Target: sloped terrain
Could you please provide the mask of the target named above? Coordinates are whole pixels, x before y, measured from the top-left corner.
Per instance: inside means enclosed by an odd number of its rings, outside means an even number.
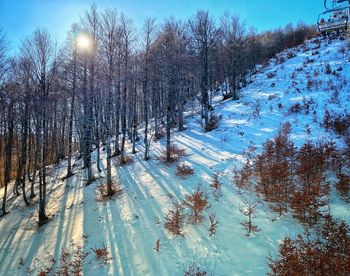
[[[283,52],[266,67],[259,66],[256,74],[251,77],[251,83],[241,91],[240,101],[227,100],[222,103],[220,94],[214,98],[216,114],[222,118],[219,127],[211,132],[205,133],[200,125],[199,115],[187,117],[187,130],[180,133],[174,130],[173,141],[179,148],[185,149],[187,154],[181,159],[194,169],[194,174],[182,179],[176,175],[176,166],[166,166],[158,160],[166,141],[153,142],[151,146],[151,160],[143,161],[143,143],[139,142],[133,163],[120,167],[117,160],[113,158],[113,176],[115,180],[119,179],[123,190],[122,194],[105,202],[96,201],[97,186],[104,183],[105,170],[94,183],[86,187],[84,183],[85,175],[81,168],[81,160],[75,160],[75,175],[67,180],[61,180],[65,174],[66,162],[50,167],[47,211],[52,218],[48,224],[37,230],[36,223],[36,204],[26,209],[21,197],[9,199],[10,214],[0,220],[0,275],[26,275],[29,271],[35,275],[42,270],[53,265],[52,273],[59,265],[62,248],[70,250],[75,247],[71,242],[82,245],[84,251],[89,253],[83,265],[85,275],[182,275],[184,271],[195,259],[199,266],[216,275],[262,275],[268,272],[267,256],[275,256],[280,241],[286,236],[294,236],[303,231],[302,226],[289,214],[281,217],[270,211],[265,201],[259,204],[253,221],[261,230],[248,238],[240,223],[245,219],[241,211],[254,194],[240,191],[232,181],[232,168],[242,165],[243,157],[242,152],[253,144],[260,150],[263,143],[277,134],[282,123],[289,122],[292,126],[291,138],[298,147],[307,140],[317,141],[322,138],[333,139],[341,147],[343,142],[342,138],[322,127],[325,110],[340,114],[349,110],[350,86],[347,79],[350,74],[350,55],[345,41],[321,41],[320,45],[315,39],[300,47]],[[199,185],[208,191],[211,207],[205,211],[205,219],[199,225],[185,224],[183,237],[175,237],[163,227],[165,215],[171,206],[172,200],[182,200]],[[331,211],[333,215],[350,223],[349,205],[333,191],[331,199]],[[209,187],[214,173],[218,173],[222,188],[222,197],[216,202]],[[112,259],[106,265],[96,260],[92,248],[98,248],[105,244]],[[216,213],[218,224],[215,236],[210,237],[208,230],[210,224],[208,218],[209,213]],[[158,238],[161,251],[154,250]],[[105,164],[103,151],[101,165],[104,170]],[[98,174],[94,163],[94,174]]]

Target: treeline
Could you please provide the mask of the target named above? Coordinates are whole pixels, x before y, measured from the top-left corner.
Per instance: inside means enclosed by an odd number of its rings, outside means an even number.
[[[21,193],[26,204],[30,204],[32,199],[39,193],[39,226],[47,221],[45,209],[46,195],[47,165],[57,163],[64,158],[68,159],[67,178],[73,174],[72,155],[77,152],[83,160],[83,167],[86,171],[88,184],[94,180],[92,169],[92,150],[96,149],[97,160],[100,160],[100,150],[103,146],[106,150],[108,194],[113,194],[111,171],[111,158],[119,155],[122,161],[127,157],[125,148],[127,139],[132,143],[132,154],[136,152],[135,144],[142,136],[144,147],[144,160],[149,159],[151,139],[160,138],[166,133],[166,159],[171,160],[171,128],[178,126],[179,131],[184,129],[184,106],[189,100],[198,99],[200,103],[204,130],[210,130],[213,91],[222,91],[223,97],[238,99],[239,89],[247,83],[246,76],[256,70],[256,64],[262,63],[284,49],[299,45],[314,34],[314,29],[303,24],[294,27],[290,24],[285,28],[263,33],[258,33],[245,25],[239,17],[225,13],[219,20],[215,20],[206,11],[199,11],[185,23],[170,17],[159,25],[153,18],[146,18],[142,30],[137,31],[131,18],[110,8],[100,12],[94,4],[69,31],[64,46],[59,48],[47,31],[39,29],[24,39],[17,55],[10,57],[7,52],[7,40],[2,30],[0,37],[0,171],[1,186],[5,189],[1,213],[6,214],[7,187],[10,180],[15,179],[14,192],[17,196]],[[30,194],[25,186],[31,184]],[[100,172],[99,162],[95,162]]]

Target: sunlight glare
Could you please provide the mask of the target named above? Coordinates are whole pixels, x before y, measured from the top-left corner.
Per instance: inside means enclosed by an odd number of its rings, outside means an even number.
[[[88,50],[91,46],[91,40],[89,36],[85,34],[80,34],[77,38],[77,47],[82,50]]]

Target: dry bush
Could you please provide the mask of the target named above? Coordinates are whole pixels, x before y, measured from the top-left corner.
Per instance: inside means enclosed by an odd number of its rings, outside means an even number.
[[[153,249],[157,251],[158,252],[160,252],[160,239],[158,238],[155,245]]]
[[[104,243],[102,246],[103,247],[97,248],[96,245],[93,249],[92,247],[91,249],[95,255],[95,260],[100,262],[104,265],[108,265],[108,263],[114,258],[109,257],[109,254],[108,249]]]
[[[348,200],[350,196],[350,177],[347,175],[341,173],[341,174],[338,175],[338,180],[335,186],[337,190],[343,198]]]
[[[97,190],[96,201],[99,202],[106,202],[110,199],[115,196],[120,196],[123,192],[122,188],[121,187],[119,179],[117,182],[113,183],[112,184],[112,194],[109,194],[108,188],[107,184],[99,185],[97,186]]]
[[[184,178],[188,175],[193,175],[194,173],[194,172],[193,168],[188,165],[185,163],[180,163],[182,164],[178,164],[176,170],[176,175],[180,177],[180,178]]]
[[[263,152],[256,157],[254,166],[256,174],[256,192],[261,196],[271,203],[271,209],[281,214],[287,211],[287,206],[291,192],[294,188],[293,180],[292,179],[293,175],[294,157],[295,153],[294,149],[294,145],[288,138],[286,134],[282,134],[282,130],[287,133],[289,132],[287,123],[282,129],[280,134],[272,140],[268,140],[263,146]]]
[[[261,106],[260,101],[257,101],[254,106],[253,113],[252,111],[252,116],[254,119],[260,116]]]
[[[211,237],[215,235],[216,233],[216,231],[218,223],[216,216],[216,215],[217,214],[213,213],[209,215],[210,226],[208,230],[209,232],[209,236]]]
[[[340,174],[344,166],[343,153],[342,151],[337,149],[336,143],[332,140],[329,140],[329,141],[321,143],[320,146],[322,149],[324,156],[326,167],[329,170],[335,173],[336,174]]]
[[[311,58],[307,57],[305,61],[304,62],[304,66],[311,63],[314,63],[315,60]]]
[[[119,166],[122,166],[133,163],[133,157],[128,155],[126,155],[118,157],[118,162]]]
[[[332,119],[329,111],[327,110],[325,110],[323,121],[323,126],[327,129],[331,128],[332,123]]]
[[[57,269],[56,274],[59,275],[70,275],[79,276],[83,275],[83,266],[86,258],[89,254],[90,253],[84,251],[84,247],[80,245],[79,245],[72,241],[71,246],[71,250],[69,251],[65,249],[62,249],[59,266]]]
[[[314,100],[311,98],[308,100],[306,100],[306,98],[304,98],[302,104],[298,102],[291,106],[288,111],[288,114],[299,113],[304,112],[304,114],[309,114],[311,105],[314,104]]]
[[[322,215],[320,209],[324,206],[328,204],[329,200],[328,196],[329,194],[330,188],[329,184],[324,181],[324,176],[326,169],[326,162],[322,146],[316,146],[307,141],[299,150],[296,156],[296,163],[295,174],[297,178],[298,187],[293,192],[291,202],[291,207],[295,213],[295,217],[299,219],[301,222],[316,223],[321,216]]]
[[[296,54],[294,52],[290,51],[287,53],[287,58],[290,59],[296,56]]]
[[[297,164],[296,169],[296,173],[302,185],[310,186],[312,183],[317,182],[322,179],[325,172],[326,167],[325,158],[322,145],[314,145],[310,142],[306,142],[298,151],[296,157]]]
[[[169,152],[170,154],[170,160],[167,160],[167,151],[166,149],[161,152],[161,156],[158,159],[162,162],[166,164],[169,164],[178,162],[182,157],[186,155],[186,150],[184,149],[182,149],[174,145],[172,145]]]
[[[286,122],[284,123],[283,123],[280,130],[280,134],[285,137],[286,137],[291,133],[292,129],[292,124],[291,126],[290,122]]]
[[[245,156],[245,160],[246,160],[243,166],[240,170],[236,168],[233,169],[233,181],[238,188],[241,189],[247,189],[250,187],[251,181],[251,177],[253,176],[254,168],[254,153],[256,149],[254,146],[250,146],[247,151],[242,154]]]
[[[346,163],[350,168],[350,137],[345,137],[344,141],[345,143],[345,147],[343,151],[343,155]]]
[[[307,82],[307,87],[306,87],[308,91],[311,91],[315,84],[315,81],[313,79],[309,78]]]
[[[184,276],[206,276],[209,274],[199,266],[196,259],[194,259],[194,260],[187,268],[184,272]]]
[[[290,76],[291,79],[295,79],[297,75],[297,72],[295,71],[294,70]]]
[[[330,64],[327,64],[325,67],[325,73],[329,75],[330,73],[331,75],[332,71]]]
[[[343,221],[334,221],[331,216],[327,216],[324,223],[318,227],[318,234],[316,238],[312,238],[309,232],[302,235],[298,235],[296,239],[285,238],[279,248],[279,255],[277,259],[269,258],[269,266],[271,270],[269,275],[314,275],[318,276],[325,275],[350,275],[350,230],[348,225]]]
[[[211,113],[209,119],[208,126],[205,127],[205,131],[208,132],[209,132],[218,128],[221,118],[221,117],[214,113]]]
[[[160,128],[156,133],[155,131],[154,138],[155,141],[160,140],[164,137],[165,137],[165,133],[164,128]]]
[[[246,205],[245,208],[240,210],[243,215],[246,216],[246,220],[242,221],[241,224],[243,227],[247,232],[246,236],[250,236],[251,233],[255,233],[261,230],[255,225],[253,225],[252,219],[254,218],[254,214],[256,210],[259,203],[258,202],[253,204],[251,201],[247,201],[245,205]]]
[[[294,144],[287,138],[291,130],[291,124],[285,123],[281,128],[279,134],[273,139],[269,140],[263,144],[263,151],[254,158],[250,157],[241,171],[236,170],[234,177],[236,184],[246,189],[250,187],[251,183],[255,183],[255,192],[260,196],[270,203],[270,208],[281,215],[289,210],[289,207],[293,210],[295,215],[300,221],[311,224],[317,222],[322,215],[322,210],[329,202],[330,185],[325,180],[326,171],[329,170],[336,174],[340,173],[344,165],[343,157],[344,153],[337,150],[335,144],[331,141],[314,145],[309,142],[305,144],[298,150],[294,148]]]
[[[300,113],[302,109],[302,107],[300,103],[297,103],[293,105],[289,108],[288,112],[289,114],[296,113]]]
[[[272,71],[274,72],[270,72],[267,74],[267,78],[269,79],[273,79],[272,78],[276,77],[276,72]]]
[[[182,203],[173,202],[173,206],[172,207],[168,212],[168,213],[165,217],[165,221],[164,226],[166,230],[175,235],[183,235],[183,231],[182,230],[185,220],[186,217],[184,213],[185,208]]]
[[[336,133],[339,135],[345,136],[348,132],[350,127],[350,114],[344,113],[346,114],[332,114],[327,110],[326,109],[323,122],[323,126],[327,129],[331,129]]]
[[[342,47],[338,49],[338,53],[343,54],[345,54],[346,51],[345,47]]]
[[[216,173],[214,173],[213,176],[213,180],[210,186],[212,190],[213,195],[216,201],[219,201],[219,199],[222,195],[221,188],[222,185],[219,180],[219,175]]]
[[[275,94],[270,94],[268,97],[269,102],[270,101],[277,98],[277,95]]]
[[[322,214],[320,209],[328,204],[329,200],[328,196],[330,188],[329,184],[319,181],[316,186],[315,183],[309,187],[303,186],[299,188],[293,192],[290,204],[294,212],[294,216],[303,223],[313,224],[318,222],[319,218],[321,218]]]
[[[281,64],[285,62],[285,58],[282,56],[277,56],[276,59],[276,64]]]
[[[38,275],[43,276],[45,276],[50,275],[53,270],[54,267],[56,263],[56,261],[52,254],[47,253],[47,258],[46,264],[43,269],[40,270],[38,274]],[[35,268],[31,269],[32,268],[28,268],[27,272],[29,273],[27,274],[31,274]],[[20,264],[22,267],[23,265],[23,260],[21,257]]]
[[[201,186],[202,185],[198,185],[195,191],[191,194],[189,194],[185,195],[184,205],[190,208],[191,212],[189,219],[188,219],[190,223],[194,223],[195,224],[200,223],[203,219],[203,217],[202,212],[210,207],[208,199],[208,195],[206,191],[205,192]]]

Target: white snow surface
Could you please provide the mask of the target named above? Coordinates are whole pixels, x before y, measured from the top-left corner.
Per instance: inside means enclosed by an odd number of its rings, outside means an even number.
[[[260,149],[266,140],[275,136],[283,122],[290,122],[292,126],[291,138],[298,147],[308,139],[315,141],[324,138],[332,138],[342,146],[342,138],[321,126],[325,109],[339,113],[349,111],[350,84],[344,82],[350,75],[350,54],[348,50],[343,53],[339,50],[347,46],[347,42],[337,40],[330,42],[323,40],[320,49],[312,49],[317,45],[311,41],[305,43],[306,51],[301,47],[282,52],[281,57],[292,51],[297,55],[278,65],[274,58],[267,67],[258,66],[258,73],[252,76],[252,83],[242,90],[240,101],[230,99],[222,102],[220,94],[215,97],[215,112],[222,117],[219,128],[209,133],[203,132],[198,114],[187,118],[187,130],[181,132],[173,131],[173,143],[186,150],[187,154],[182,160],[194,167],[194,175],[181,179],[175,175],[176,167],[163,165],[157,159],[165,145],[165,140],[151,143],[151,160],[143,161],[143,142],[139,141],[133,163],[120,167],[114,158],[112,165],[112,177],[120,179],[123,194],[104,203],[96,202],[96,186],[105,182],[105,151],[100,162],[103,171],[97,181],[85,187],[85,171],[80,169],[81,161],[76,160],[75,175],[67,180],[61,180],[66,171],[66,161],[49,167],[48,196],[47,210],[51,219],[49,223],[37,229],[37,203],[25,208],[21,195],[17,198],[12,195],[10,184],[10,196],[8,203],[10,214],[0,219],[0,275],[28,275],[30,269],[32,275],[37,275],[49,262],[49,253],[56,261],[54,269],[58,266],[62,248],[70,248],[71,240],[84,245],[85,251],[90,252],[84,263],[84,275],[181,275],[195,257],[198,265],[214,275],[265,275],[268,271],[268,256],[276,256],[279,244],[285,236],[294,237],[303,231],[303,226],[289,213],[279,218],[277,214],[269,210],[267,203],[263,202],[259,205],[254,223],[262,230],[249,238],[240,224],[245,218],[240,211],[250,196],[248,192],[241,192],[235,186],[232,179],[233,166],[240,166],[243,159],[242,151],[253,143]],[[164,216],[171,206],[172,198],[182,200],[186,194],[191,193],[199,183],[208,190],[211,207],[205,211],[205,220],[199,225],[185,224],[183,237],[176,237],[164,230]],[[348,204],[340,199],[334,190],[331,199],[331,210],[334,215],[350,223],[350,209]],[[96,261],[91,248],[107,245],[112,261],[106,266]],[[214,199],[209,186],[213,173],[219,173],[223,195],[217,203]],[[294,103],[312,100],[309,113],[291,113],[287,111]],[[219,223],[215,237],[209,237],[209,224],[208,215],[215,212]],[[331,101],[333,93],[328,87],[332,84],[339,87],[339,101]],[[337,72],[339,76],[325,74],[325,64],[330,64],[332,70],[343,69]],[[308,74],[314,83],[312,89],[307,89]],[[160,253],[154,250],[158,237],[160,241]],[[97,165],[93,163],[94,174],[98,178]],[[276,76],[272,78],[267,77],[268,72],[275,72]],[[304,63],[308,57],[315,62]],[[309,136],[306,131],[307,126],[312,130]],[[83,235],[88,239],[83,244]],[[294,70],[296,77],[291,77]]]

